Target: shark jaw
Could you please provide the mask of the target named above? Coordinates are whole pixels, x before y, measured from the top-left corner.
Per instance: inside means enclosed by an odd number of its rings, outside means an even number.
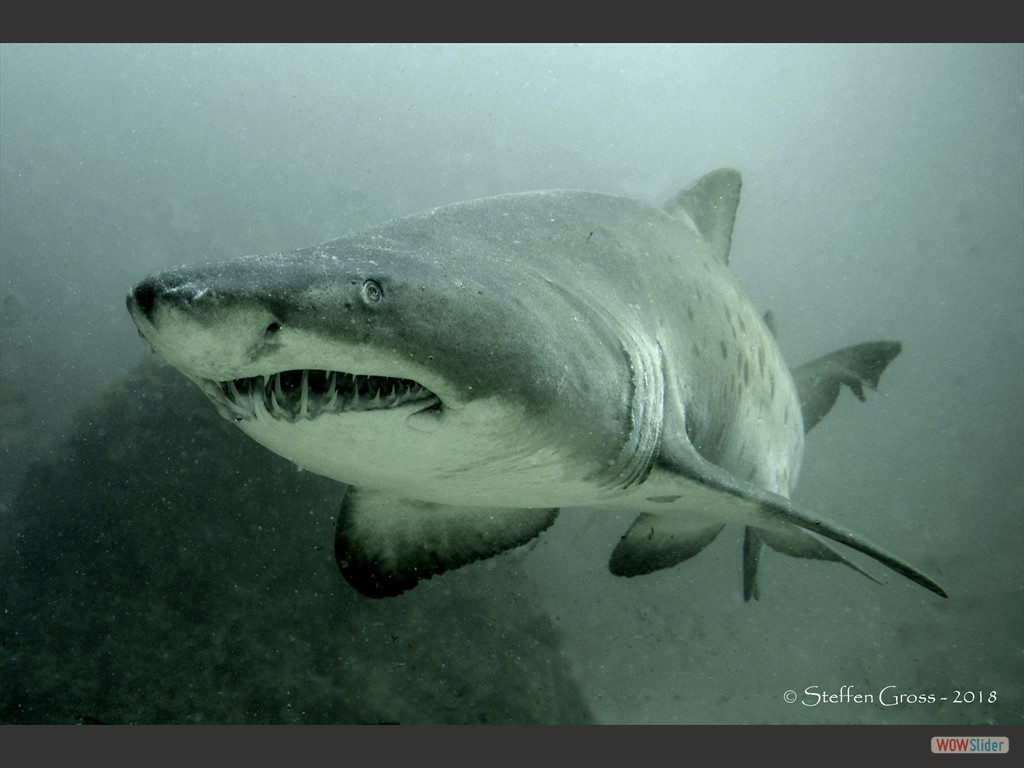
[[[304,470],[348,484],[423,498],[435,503],[464,505],[502,500],[506,503],[538,508],[556,495],[566,502],[597,502],[607,491],[579,478],[587,469],[550,434],[538,429],[522,435],[523,408],[497,397],[480,398],[449,408],[437,394],[411,379],[298,368],[278,373],[219,381],[189,376],[216,406],[218,412],[254,440]]]
[[[196,382],[225,418],[238,422],[263,419],[275,419],[290,423],[317,418],[321,415],[393,409],[403,406],[413,406],[412,413],[441,409],[441,399],[424,386],[410,379],[358,374],[335,371],[302,369],[282,371],[269,375],[252,376],[219,381],[197,378]]]

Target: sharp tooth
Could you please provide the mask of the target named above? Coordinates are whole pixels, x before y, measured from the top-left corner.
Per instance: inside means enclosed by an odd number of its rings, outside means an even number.
[[[336,372],[330,371],[325,381],[325,394],[327,398],[325,407],[329,410],[333,410],[337,399],[336,376]]]
[[[254,415],[253,410],[252,397],[245,397],[248,402],[248,407],[244,406],[242,400],[243,396],[237,388],[233,380],[228,383],[228,403],[231,410],[238,416],[244,419],[250,418]]]
[[[252,398],[254,415],[257,420],[268,418],[273,418],[269,412],[262,396],[253,396]],[[263,377],[265,381],[267,377]],[[263,386],[267,386],[265,382]]]
[[[252,393],[254,401],[259,400],[263,405],[268,414],[271,406],[272,380],[270,376],[261,375],[262,385],[258,393],[254,391]]]
[[[238,390],[233,380],[219,385],[222,392],[224,393],[227,406],[229,410],[233,415],[235,421],[247,420],[253,417],[254,413],[251,398],[246,398],[248,407],[242,402],[243,395]]]
[[[287,413],[284,409],[281,404],[285,399],[282,392],[279,374],[263,375],[263,385],[261,395],[261,401],[264,409],[269,416],[276,419],[287,417]]]
[[[309,418],[308,407],[309,394],[308,379],[308,370],[303,369],[302,374],[299,413],[299,418]]]

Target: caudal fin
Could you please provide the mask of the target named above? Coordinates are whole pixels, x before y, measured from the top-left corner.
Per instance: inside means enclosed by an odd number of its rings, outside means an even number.
[[[814,517],[799,510],[787,500],[780,497],[773,497],[761,505],[762,513],[771,519],[790,524],[832,540],[868,555],[888,568],[944,598],[949,597],[944,589],[934,580],[910,564],[858,535],[826,520]]]

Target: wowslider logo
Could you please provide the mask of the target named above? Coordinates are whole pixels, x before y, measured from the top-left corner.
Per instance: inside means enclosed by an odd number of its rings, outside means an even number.
[[[1007,737],[973,737],[931,737],[931,753],[1006,754],[1009,750],[1009,741]]]

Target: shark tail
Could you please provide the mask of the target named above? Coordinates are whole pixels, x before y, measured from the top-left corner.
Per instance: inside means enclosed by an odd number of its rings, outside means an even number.
[[[806,433],[819,423],[828,413],[836,402],[842,386],[847,386],[860,401],[865,402],[864,386],[876,391],[882,373],[901,351],[902,343],[893,341],[877,341],[864,343],[840,349],[800,366],[792,371],[798,394]],[[874,577],[819,540],[795,530],[786,533],[761,531],[753,527],[747,527],[745,531],[743,555],[744,600],[759,599],[758,572],[762,544],[766,544],[774,550],[787,555],[842,563],[875,581]],[[769,312],[765,319],[774,334],[774,319]]]
[[[835,524],[800,511],[787,500],[780,497],[776,497],[761,506],[761,512],[768,518],[821,536],[868,555],[886,567],[946,599],[949,595],[936,581],[910,564],[860,536]],[[860,569],[852,566],[862,573]]]
[[[745,529],[743,548],[743,593],[745,601],[761,598],[758,579],[760,556],[763,545],[767,544],[774,551],[794,557],[841,563],[876,583],[881,584],[880,580],[820,540],[796,528],[785,532],[762,530],[748,525]]]
[[[799,509],[787,498],[740,479],[702,457],[687,439],[663,444],[655,474],[665,473],[666,485],[679,475],[695,482],[686,496],[658,495],[646,498],[660,509],[641,513],[614,549],[608,566],[615,575],[634,576],[673,566],[698,554],[717,536],[725,520],[744,524],[743,571],[744,595],[747,600],[759,597],[758,572],[763,545],[790,556],[842,563],[878,583],[877,579],[829,545],[829,540],[867,555],[886,567],[944,598],[949,596],[936,581],[918,569],[866,539],[831,522]],[[900,352],[898,343],[880,342],[842,350],[813,363],[811,370],[824,371],[821,380],[835,383],[836,397],[840,381],[857,391],[851,380],[873,387],[890,359]]]
[[[753,503],[750,514],[758,523],[746,525],[743,549],[743,590],[745,601],[761,597],[758,581],[760,557],[765,545],[774,550],[795,557],[841,563],[876,583],[883,582],[837,551],[823,539],[828,539],[865,554],[895,572],[944,598],[949,596],[940,584],[914,566],[866,539],[833,523],[800,511],[789,500],[758,489],[759,493],[744,497],[744,501]],[[705,549],[724,527],[724,523],[716,523],[688,514],[666,513],[641,513],[614,549],[609,562],[609,571],[618,576],[636,576],[671,567],[691,558]],[[735,495],[735,488],[728,488],[727,493]]]

